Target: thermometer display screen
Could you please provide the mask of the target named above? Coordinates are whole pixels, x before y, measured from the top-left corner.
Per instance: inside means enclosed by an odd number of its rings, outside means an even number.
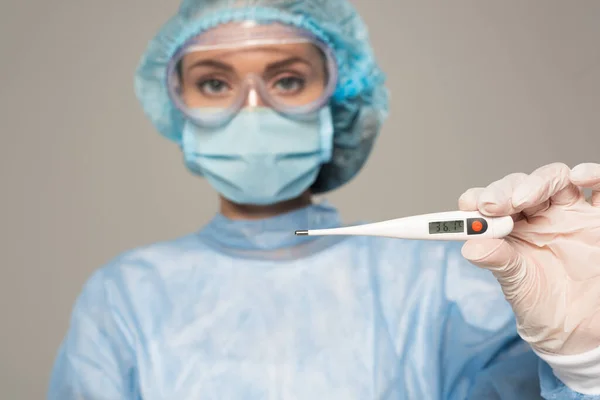
[[[454,221],[449,221],[429,222],[429,234],[433,234],[456,233],[464,233],[464,220],[458,220]]]

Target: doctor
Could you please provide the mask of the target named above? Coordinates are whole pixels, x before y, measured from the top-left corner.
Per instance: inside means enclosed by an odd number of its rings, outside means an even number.
[[[383,75],[374,60],[364,24],[347,0],[257,0],[253,1],[187,0],[150,44],[136,76],[136,89],[143,108],[159,132],[180,146],[188,169],[207,179],[221,199],[219,214],[196,233],[124,253],[90,277],[74,307],[71,324],[54,366],[48,398],[57,400],[260,399],[600,399],[600,164],[581,164],[572,169],[563,164],[546,165],[530,174],[512,174],[484,188],[469,189],[459,200],[460,210],[477,210],[489,216],[514,216],[515,230],[505,240],[472,240],[459,247],[455,243],[407,241],[369,237],[294,237],[297,227],[328,228],[341,226],[336,209],[327,204],[313,204],[312,195],[333,190],[351,180],[365,163],[388,110]],[[593,189],[591,201],[584,200],[582,188]]]

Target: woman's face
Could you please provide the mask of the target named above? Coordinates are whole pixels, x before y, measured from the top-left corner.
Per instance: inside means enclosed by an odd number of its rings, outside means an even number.
[[[296,43],[292,44],[272,44],[247,47],[197,51],[186,54],[180,64],[181,93],[183,102],[190,108],[226,108],[235,102],[244,89],[245,79],[252,74],[262,79],[266,92],[271,98],[290,106],[301,106],[317,100],[322,96],[327,85],[327,76],[325,58],[320,49],[311,43]],[[264,106],[263,99],[259,98],[247,100],[246,104],[254,102],[253,106]]]

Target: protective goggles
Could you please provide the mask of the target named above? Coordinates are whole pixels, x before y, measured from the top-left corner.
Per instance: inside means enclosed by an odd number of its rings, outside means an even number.
[[[167,69],[167,79],[169,94],[173,103],[186,117],[199,126],[218,127],[226,124],[245,107],[269,107],[286,116],[299,118],[312,115],[328,103],[337,86],[338,70],[334,55],[330,48],[311,33],[291,27],[278,24],[260,25],[253,22],[245,22],[219,26],[188,41],[172,58]]]

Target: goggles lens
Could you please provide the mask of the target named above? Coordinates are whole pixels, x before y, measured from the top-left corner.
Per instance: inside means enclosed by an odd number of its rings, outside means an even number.
[[[326,46],[306,33],[279,25],[254,25],[235,35],[224,35],[210,31],[197,37],[182,48],[171,61],[167,78],[172,100],[183,113],[197,124],[211,126],[225,124],[244,107],[268,107],[288,116],[301,116],[314,113],[327,104],[337,84],[337,69],[332,54]]]

